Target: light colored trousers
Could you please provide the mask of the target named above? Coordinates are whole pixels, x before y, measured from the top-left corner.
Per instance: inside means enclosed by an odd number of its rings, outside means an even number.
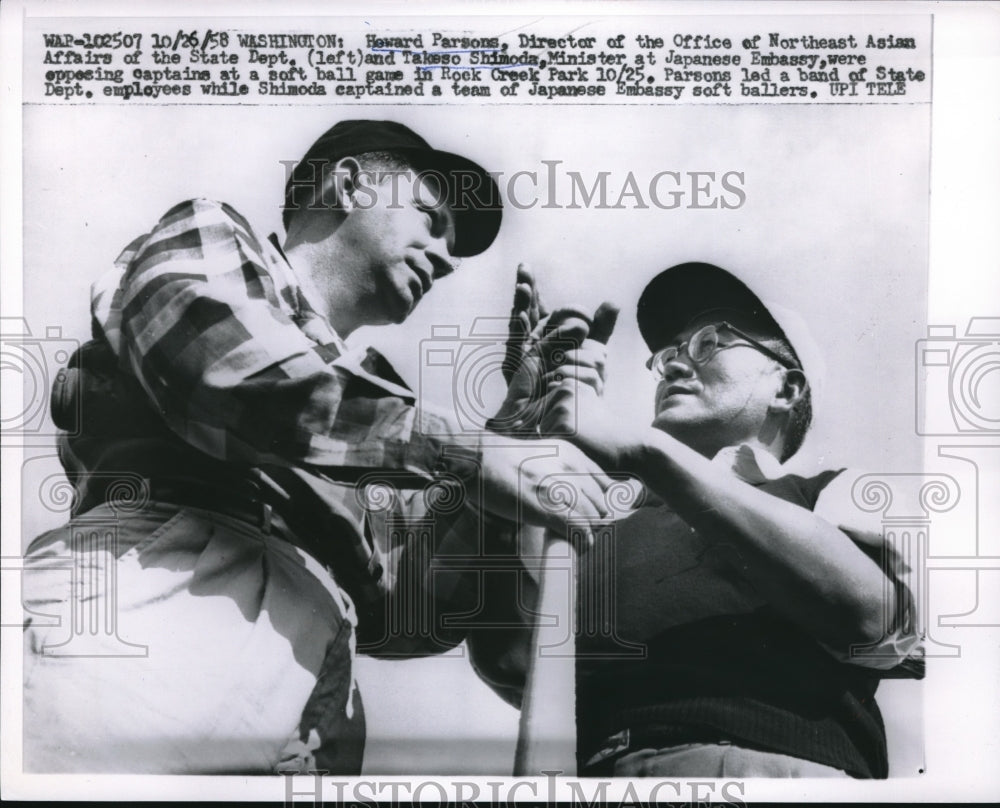
[[[727,743],[716,744],[692,743],[657,749],[640,749],[620,757],[614,764],[614,777],[724,777],[743,778],[849,777],[844,771],[832,767],[782,754],[750,749]]]
[[[35,540],[27,551],[23,584],[26,625],[24,633],[24,770],[34,772],[219,773],[261,774],[318,769],[347,774],[360,773],[364,739],[364,715],[353,672],[355,618],[352,605],[319,563],[290,543],[248,522],[199,509],[154,502],[129,515],[100,506]]]

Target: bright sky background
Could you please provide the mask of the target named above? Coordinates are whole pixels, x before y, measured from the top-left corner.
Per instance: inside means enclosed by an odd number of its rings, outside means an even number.
[[[560,172],[579,171],[591,183],[599,170],[610,172],[608,188],[619,189],[630,170],[643,188],[658,171],[742,171],[747,202],[739,210],[544,210],[545,185],[533,210],[506,209],[501,233],[491,251],[465,262],[455,275],[438,285],[404,326],[360,331],[352,341],[367,340],[385,352],[415,388],[419,384],[420,350],[433,325],[459,325],[465,335],[476,315],[503,316],[509,307],[516,263],[531,262],[549,306],[575,301],[593,309],[603,298],[619,302],[623,313],[610,345],[608,397],[625,417],[647,420],[654,383],[643,367],[646,354],[634,323],[634,304],[648,279],[665,267],[690,259],[714,262],[743,275],[760,295],[792,309],[806,320],[826,356],[825,398],[796,468],[804,472],[845,465],[877,471],[919,470],[921,448],[914,434],[913,345],[926,331],[929,111],[925,106],[859,107],[785,107],[563,108],[556,114],[544,106],[486,111],[468,107],[327,109],[154,107],[136,105],[126,110],[108,107],[30,107],[25,110],[24,290],[26,315],[35,334],[58,324],[66,336],[82,340],[88,336],[88,286],[132,237],[148,229],[167,208],[186,197],[205,196],[230,202],[264,232],[279,228],[284,169],[279,161],[299,158],[314,138],[340,117],[386,117],[408,124],[438,147],[459,152],[507,175],[523,170],[546,174],[542,160],[561,160]],[[457,744],[447,756],[456,770],[508,772],[518,716],[478,682],[463,659],[449,657],[404,663],[358,662],[369,717],[368,770],[416,771],[422,760],[439,774],[445,737]],[[25,510],[25,540],[61,521],[61,515]],[[421,392],[440,405],[449,405],[449,390],[438,387]],[[916,753],[913,731],[895,747],[898,754]],[[439,739],[423,748],[401,747],[396,739]],[[894,686],[882,690],[891,729]],[[558,198],[568,199],[568,181],[563,173]],[[913,728],[912,700],[902,717]]]
[[[519,170],[539,172],[539,205],[531,210],[506,209],[499,239],[487,253],[464,261],[458,273],[438,285],[404,326],[360,331],[355,338],[377,345],[418,385],[419,341],[430,336],[431,325],[461,325],[463,335],[476,315],[502,316],[508,311],[516,263],[530,262],[549,305],[575,301],[592,308],[604,298],[618,302],[624,311],[611,345],[609,395],[623,411],[647,418],[653,384],[642,369],[645,353],[634,325],[634,304],[646,281],[664,267],[686,260],[712,261],[743,275],[761,295],[801,314],[825,353],[827,404],[808,442],[806,452],[822,466],[845,464],[879,468],[913,458],[902,446],[913,431],[912,354],[914,341],[924,335],[927,251],[928,114],[925,107],[799,107],[562,109],[554,116],[544,107],[495,110],[486,115],[459,108],[352,108],[347,112],[308,108],[162,108],[136,106],[124,111],[107,107],[33,107],[26,109],[25,204],[25,309],[63,327],[67,336],[87,335],[87,287],[133,236],[146,230],[174,202],[197,195],[228,201],[265,231],[279,228],[284,169],[279,160],[296,159],[319,133],[343,115],[387,117],[407,123],[439,147],[459,151],[508,176]],[[558,199],[570,199],[567,171],[578,171],[591,183],[599,170],[609,172],[608,188],[619,189],[631,170],[642,188],[658,171],[743,171],[747,201],[739,210],[546,210],[544,160],[561,160]],[[447,394],[435,387],[429,395],[447,405]],[[529,187],[523,180],[517,186],[521,199]]]
[[[980,800],[997,792],[998,664],[996,569],[973,570],[977,550],[986,568],[1000,556],[997,431],[955,433],[943,367],[927,389],[927,406],[945,427],[921,445],[914,433],[914,345],[932,324],[956,327],[960,351],[977,347],[960,339],[971,317],[998,316],[1000,117],[995,84],[1000,48],[997,3],[863,2],[795,4],[774,0],[616,4],[604,24],[626,27],[629,15],[660,15],[658,24],[702,26],[718,29],[739,14],[754,29],[770,24],[766,14],[793,14],[818,32],[847,24],[892,24],[909,14],[933,15],[933,108],[901,105],[888,108],[605,108],[588,112],[563,106],[410,108],[343,106],[233,108],[21,106],[21,67],[44,69],[23,56],[41,47],[37,31],[79,14],[204,14],[206,6],[94,0],[85,5],[57,0],[31,3],[21,55],[19,0],[3,3],[1,112],[3,315],[24,314],[36,337],[57,326],[70,339],[86,339],[88,286],[128,242],[179,200],[196,195],[228,200],[265,230],[278,226],[283,170],[278,160],[296,159],[319,133],[341,117],[390,117],[410,124],[436,145],[469,154],[496,171],[542,170],[541,160],[563,160],[563,169],[644,176],[663,170],[744,170],[748,200],[740,211],[507,211],[502,234],[493,249],[438,286],[405,327],[358,334],[379,346],[415,385],[419,379],[420,344],[434,324],[459,324],[464,334],[476,314],[504,315],[517,261],[533,262],[550,305],[572,299],[591,305],[610,296],[624,307],[618,331],[611,341],[610,398],[626,416],[647,419],[653,386],[640,365],[645,357],[630,310],[647,278],[678,260],[711,260],[745,274],[762,294],[796,309],[809,320],[826,358],[828,403],[798,460],[802,471],[847,464],[874,471],[949,476],[961,492],[957,507],[932,515],[932,545],[947,567],[928,571],[928,632],[936,642],[925,683],[886,682],[877,695],[887,722],[893,773],[910,776],[883,783],[822,783],[823,793],[847,799]],[[365,774],[441,771],[509,774],[518,717],[476,679],[463,659],[451,656],[398,663],[357,661],[369,720]],[[66,794],[227,796],[244,787],[251,799],[282,785],[268,778],[57,778],[18,778],[15,743],[4,750],[5,789],[47,798],[57,786]],[[4,432],[3,555],[65,519],[37,505],[38,485],[61,471],[51,447],[9,449]],[[463,4],[449,26],[481,29],[488,14],[531,15],[493,20],[495,33],[535,24],[556,35],[581,23],[565,14],[598,15],[609,3]],[[253,26],[286,30],[298,14],[357,15],[359,3],[295,0],[270,13],[245,0],[219,0],[209,9],[215,15],[257,13]],[[400,0],[368,0],[360,17],[299,18],[306,31],[404,23],[400,15],[416,13]],[[808,782],[748,782],[748,798],[798,800],[813,793]],[[988,413],[996,416],[1000,378],[994,361],[980,388]],[[4,727],[17,728],[21,709],[17,697],[3,699]],[[5,683],[19,689],[19,655],[3,656]],[[23,167],[23,262],[16,230],[21,213],[17,171]],[[458,10],[441,1],[421,3],[421,15]],[[14,387],[4,364],[4,415]],[[440,386],[427,397],[449,403]]]

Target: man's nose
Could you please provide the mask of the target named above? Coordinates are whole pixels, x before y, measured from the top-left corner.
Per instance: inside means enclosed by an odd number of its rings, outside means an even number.
[[[435,280],[449,275],[456,270],[462,259],[452,256],[446,237],[442,236],[433,239],[425,250],[425,254],[432,265]]]
[[[662,373],[664,380],[669,381],[675,380],[679,378],[686,378],[694,375],[694,367],[687,353],[685,346],[674,358],[665,363]]]

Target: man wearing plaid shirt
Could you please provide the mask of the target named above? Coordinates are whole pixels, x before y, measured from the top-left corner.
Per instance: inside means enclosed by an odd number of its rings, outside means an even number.
[[[468,610],[467,577],[430,574],[429,559],[434,555],[476,554],[486,518],[517,518],[557,529],[565,518],[544,508],[549,477],[561,473],[580,474],[580,495],[571,518],[601,519],[608,478],[576,448],[561,442],[557,457],[541,457],[528,441],[463,434],[448,416],[414,405],[414,395],[376,351],[350,351],[342,340],[361,326],[403,322],[436,281],[455,270],[454,258],[482,253],[500,227],[499,189],[483,169],[465,158],[435,150],[405,126],[383,121],[345,121],[325,132],[294,169],[285,192],[285,239],[263,238],[231,206],[201,199],[178,204],[123,252],[112,271],[95,284],[92,300],[93,341],[85,345],[53,393],[53,417],[73,435],[61,439],[60,456],[77,493],[72,522],[33,541],[26,566],[72,554],[78,570],[115,582],[106,602],[78,603],[65,573],[25,574],[24,604],[28,614],[92,607],[117,609],[118,632],[105,638],[109,651],[83,657],[58,654],[57,631],[30,617],[25,630],[24,762],[26,771],[228,773],[322,770],[347,774],[360,772],[364,738],[364,714],[352,671],[357,631],[376,652],[406,655],[438,652],[461,640],[460,633],[393,631],[386,616],[394,609],[456,603],[455,611]],[[402,497],[380,512],[364,496],[385,489],[429,488],[419,515],[434,522],[434,529],[386,536],[386,512],[402,516],[411,504]],[[81,531],[103,519],[117,530],[111,549],[79,541]],[[146,656],[113,656],[123,639],[146,646]],[[404,578],[409,600],[396,598]]]

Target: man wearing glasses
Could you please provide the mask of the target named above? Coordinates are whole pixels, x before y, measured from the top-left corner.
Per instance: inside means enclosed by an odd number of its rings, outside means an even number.
[[[686,263],[661,272],[645,288],[638,305],[639,328],[652,354],[646,365],[659,377],[651,427],[628,423],[603,404],[592,370],[603,367],[600,342],[587,340],[571,365],[550,373],[543,430],[567,436],[606,469],[636,476],[646,487],[643,504],[616,525],[612,547],[596,547],[580,556],[576,680],[578,773],[585,776],[790,777],[839,776],[882,779],[888,775],[885,729],[873,697],[881,677],[922,676],[919,642],[912,623],[912,597],[899,576],[906,571],[876,524],[868,524],[849,496],[855,475],[832,469],[807,478],[787,473],[780,465],[798,451],[812,418],[811,362],[803,361],[809,341],[794,318],[766,305],[735,275],[710,264]],[[470,636],[473,658],[481,676],[516,704],[523,647],[510,642],[498,656],[498,637],[484,630]],[[496,582],[495,604],[515,602]]]

